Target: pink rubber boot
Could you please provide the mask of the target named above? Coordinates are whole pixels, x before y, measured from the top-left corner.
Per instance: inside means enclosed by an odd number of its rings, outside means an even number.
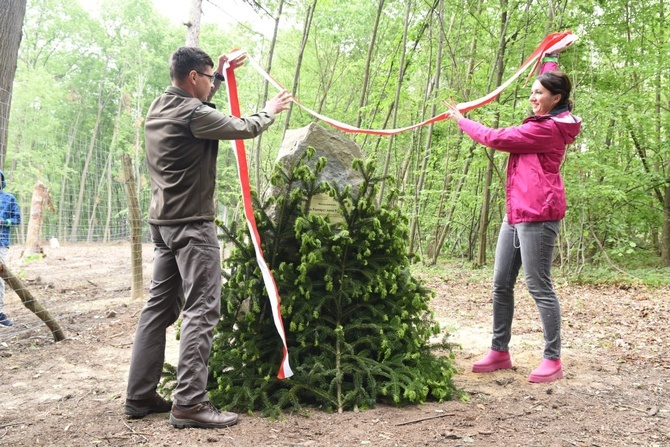
[[[496,351],[491,349],[484,358],[474,363],[472,367],[472,372],[479,373],[487,373],[502,369],[508,369],[512,368],[510,356],[508,351]]]
[[[529,377],[529,382],[540,383],[548,383],[563,378],[563,371],[560,359],[553,360],[547,359],[543,359],[541,363],[537,368],[533,370]]]

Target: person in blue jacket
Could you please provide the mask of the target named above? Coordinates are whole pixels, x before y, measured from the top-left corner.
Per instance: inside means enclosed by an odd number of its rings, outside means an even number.
[[[21,224],[21,215],[19,206],[15,198],[12,194],[5,192],[6,182],[4,172],[0,170],[0,262],[5,263],[10,243],[10,233],[11,227]],[[0,327],[8,327],[13,325],[13,322],[7,317],[3,311],[4,307],[5,285],[4,281],[0,279]]]

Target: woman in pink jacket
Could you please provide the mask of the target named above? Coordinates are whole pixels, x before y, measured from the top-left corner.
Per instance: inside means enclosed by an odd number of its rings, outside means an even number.
[[[523,264],[527,287],[539,310],[545,339],[544,357],[541,363],[529,376],[529,382],[550,382],[564,377],[561,362],[561,325],[560,304],[552,286],[551,273],[554,246],[561,222],[566,210],[566,197],[560,169],[567,145],[573,143],[581,128],[581,118],[572,115],[571,82],[566,74],[556,70],[556,59],[545,58],[540,74],[533,84],[529,100],[534,114],[526,119],[520,126],[494,129],[463,117],[453,104],[448,105],[452,117],[458,124],[460,129],[476,141],[493,149],[509,153],[506,188],[506,214],[500,229],[495,257],[493,288],[493,332],[491,349],[484,358],[474,363],[472,372],[483,373],[512,368],[509,349],[514,308],[514,285],[520,269]]]

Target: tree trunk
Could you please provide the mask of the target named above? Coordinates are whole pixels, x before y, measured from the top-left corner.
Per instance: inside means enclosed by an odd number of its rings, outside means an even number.
[[[0,131],[0,169],[4,170],[8,137],[8,126],[13,84],[17,66],[18,52],[22,36],[22,29],[26,8],[26,0],[4,0],[0,9]]]
[[[400,181],[400,188],[402,192],[401,196],[404,194],[410,181],[410,166],[412,166],[413,159],[415,155],[413,148],[418,146],[417,142],[422,132],[418,130],[412,131],[412,143],[409,145],[410,149],[406,151],[406,155],[402,160],[397,177]],[[405,64],[404,71],[406,74],[415,53],[424,49],[419,46],[422,43],[424,34],[428,30],[432,20],[433,13],[437,8],[440,0],[435,0],[430,9],[431,13],[421,21],[416,34],[411,33],[414,37],[412,48]],[[425,119],[425,106],[423,111],[418,113],[416,117],[412,116],[407,117],[410,122],[420,121]]]
[[[127,103],[123,94],[122,95],[118,105],[117,114],[114,123],[111,141],[108,150],[107,159],[98,183],[96,190],[94,206],[89,218],[89,224],[87,236],[87,242],[92,242],[97,222],[97,207],[102,201],[103,186],[107,185],[109,193],[111,189],[111,183],[109,174],[109,170],[111,170],[112,160],[117,144],[121,118],[123,114],[123,110]],[[107,216],[105,220],[106,224],[103,228],[101,239],[104,243],[107,239],[107,233],[109,230],[109,224],[111,220],[110,210],[108,206]]]
[[[198,47],[199,41],[200,26],[202,14],[202,0],[191,0],[191,7],[190,11],[189,22],[185,24],[187,28],[187,35],[185,45],[193,47]]]
[[[379,0],[377,11],[368,49],[360,95],[359,99],[357,116],[356,127],[360,127],[362,122],[362,117],[363,115],[362,110],[365,105],[370,75],[370,68],[375,46],[379,24],[382,13],[385,0]]]
[[[272,63],[275,48],[277,40],[278,31],[284,3],[284,0],[280,0],[274,26],[273,35],[270,45],[267,64],[264,70],[268,73],[271,73]],[[261,150],[261,145],[263,133],[260,133],[256,139],[254,154],[255,162],[255,175],[256,191],[260,194],[261,189],[260,180]],[[263,95],[261,101],[262,107],[268,99],[268,92],[269,82],[264,78],[263,89]]]
[[[408,250],[409,253],[414,253],[415,242],[417,235],[420,217],[420,186],[423,182],[422,178],[425,176],[425,170],[421,168],[427,165],[425,150],[420,150],[423,133],[419,132],[415,141],[416,151],[416,159],[412,160],[413,168],[407,169],[408,175],[410,171],[415,171],[419,173],[419,178],[413,181],[414,185],[413,198],[413,207],[410,224]],[[422,119],[430,112],[427,111],[428,105],[434,84],[435,80],[431,78],[427,79],[425,93],[422,108]],[[432,124],[427,133],[429,136],[432,130]],[[432,24],[430,33],[432,35]]]
[[[98,223],[97,212],[98,206],[101,201],[101,195],[102,189],[106,182],[106,170],[109,164],[109,160],[104,166],[102,174],[99,179],[95,194],[92,208],[89,214],[87,235],[86,240],[87,244],[88,243],[92,242],[95,234],[95,230]],[[111,151],[108,155],[108,161],[111,157]]]
[[[670,198],[667,193],[670,193],[670,186],[656,185],[651,190],[654,194],[656,199],[663,209],[663,218],[661,240],[661,260],[664,267],[670,267]],[[626,125],[632,142],[645,173],[650,176],[655,176],[659,175],[653,169],[652,163],[647,155],[648,151],[643,142],[638,136],[629,120],[626,120]]]
[[[131,158],[128,154],[123,154],[124,181],[127,201],[128,201],[128,216],[130,228],[131,256],[132,279],[131,294],[131,299],[142,298],[143,294],[142,277],[142,257],[141,234],[141,221],[139,203],[137,199],[136,185]]]
[[[449,156],[445,157],[446,161],[445,166],[445,174],[434,234],[433,238],[435,242],[434,248],[431,254],[430,265],[435,265],[442,249],[446,237],[450,230],[450,225],[452,216],[456,209],[462,189],[465,183],[471,162],[474,156],[475,143],[473,143],[470,148],[462,170],[462,174],[455,189],[451,187],[451,179],[452,175],[449,171]],[[465,86],[463,93],[463,98],[470,98],[470,89],[476,61],[475,57],[478,41],[478,36],[474,33],[471,39],[469,51],[470,56],[466,76],[467,76]],[[456,142],[453,146],[459,148],[463,139],[463,133],[459,131],[459,135]],[[483,0],[479,0],[477,4],[477,17],[481,12]],[[452,66],[455,73],[458,61],[452,56]],[[450,205],[452,205],[443,218],[444,210]],[[459,158],[460,150],[458,149],[455,159]],[[452,80],[454,84],[457,84],[456,80]],[[440,222],[444,222],[443,226]]]
[[[140,160],[145,157],[144,146],[144,134],[143,130],[144,118],[144,97],[145,87],[148,81],[148,76],[146,72],[138,77],[138,82],[134,97],[135,102],[133,116],[135,120],[134,133],[134,160]],[[138,183],[137,194],[138,203],[142,203],[140,195],[143,183],[142,173],[140,171],[140,163],[135,163],[135,178]],[[110,192],[108,196],[108,201],[110,212],[112,207],[111,178],[112,173],[110,165],[110,171],[107,173],[110,177]]]
[[[112,171],[112,154],[111,150],[108,157],[106,173],[107,171],[107,204],[106,219],[103,234],[103,242],[111,242],[111,222],[113,214],[113,192]]]
[[[436,242],[435,251],[431,261],[431,265],[435,264],[441,252],[447,236],[451,230],[451,219],[456,210],[460,196],[466,181],[471,163],[474,156],[474,151],[477,143],[473,142],[462,170],[462,174],[455,188],[453,188],[453,194],[447,204],[451,204],[450,208],[447,212],[444,218],[444,225],[442,229],[437,232],[435,238]],[[441,216],[441,212],[438,212],[438,216]]]
[[[313,0],[312,5],[308,8],[303,29],[303,36],[296,64],[296,69],[294,73],[294,77],[293,86],[291,92],[293,95],[297,95],[297,92],[302,62],[308,39],[311,27],[311,23],[318,0]],[[291,103],[289,108],[286,112],[285,125],[282,134],[282,140],[290,124],[290,119],[293,107],[293,103]]]
[[[323,93],[320,98],[316,109],[317,113],[321,114],[331,87],[336,77],[336,69],[342,52],[340,46],[337,47],[335,56],[330,58],[326,56],[323,61],[319,58],[318,45],[316,45],[316,54],[318,65],[320,68],[320,84],[319,88]]]
[[[407,3],[403,34],[402,44],[397,83],[394,100],[391,128],[396,128],[397,124],[397,116],[399,107],[400,97],[405,71],[405,63],[407,40],[412,1],[408,0]],[[378,197],[379,203],[382,203],[383,197],[385,192],[386,178],[389,170],[393,145],[394,137],[390,135],[388,142],[387,150],[382,172],[382,180]]]
[[[486,263],[487,235],[489,220],[489,212],[491,204],[491,192],[490,192],[494,168],[494,155],[495,151],[491,149],[487,149],[488,160],[486,169],[482,205],[478,235],[478,251],[475,265],[482,266]],[[507,12],[508,4],[508,0],[501,0],[501,20],[500,37],[497,58],[497,70],[495,87],[499,86],[502,82],[504,71],[504,59],[507,41],[506,32],[508,26],[509,20]],[[498,127],[498,122],[499,116],[496,112],[494,127]]]
[[[662,233],[661,238],[661,258],[663,267],[670,267],[670,186],[665,188],[665,196],[664,205]]]
[[[67,143],[65,157],[64,170],[65,174],[61,178],[61,184],[58,205],[58,227],[56,236],[61,240],[65,241],[66,239],[65,230],[70,225],[66,223],[65,213],[64,211],[67,198],[66,193],[66,186],[69,181],[69,177],[67,173],[70,165],[70,161],[78,131],[79,122],[82,115],[82,107],[78,108],[76,117],[68,133]]]
[[[667,67],[667,54],[664,56],[660,50],[657,55],[657,60],[655,80],[654,121],[654,139],[659,152],[661,152],[665,139],[663,128],[663,116],[665,112],[663,110],[663,94],[667,92],[667,88],[663,87],[663,68]],[[663,222],[661,244],[661,259],[663,267],[670,267],[670,186],[666,186],[665,191],[663,205]],[[658,42],[666,42],[665,32],[666,28],[662,27],[659,30],[659,35]],[[661,1],[659,16],[660,14],[660,23],[664,23],[665,15],[665,10]],[[663,172],[664,168],[657,168],[657,171]],[[667,164],[665,167],[667,173]]]
[[[0,276],[6,283],[10,287],[15,291],[21,300],[25,307],[32,311],[35,315],[43,321],[50,330],[53,336],[55,341],[61,341],[66,339],[65,335],[58,321],[51,315],[49,311],[40,304],[32,295],[25,284],[9,270],[5,264],[0,261]]]
[[[431,151],[432,137],[434,124],[431,123],[427,129],[418,181],[415,186],[414,209],[410,226],[410,231],[409,252],[412,253],[414,249],[414,245],[420,246],[422,244],[414,242],[418,239],[420,241],[420,219],[422,204],[421,193],[425,185],[429,159]],[[441,74],[441,70],[444,38],[444,34],[438,29],[438,46],[436,54],[435,69],[434,75],[426,90],[425,101],[427,103],[432,95],[433,99],[430,109],[430,116],[434,116],[436,111],[436,106],[439,95],[439,81]],[[438,21],[443,20],[444,2],[440,0],[439,7]]]
[[[102,117],[102,113],[113,91],[109,92],[107,98],[103,98],[103,83],[101,83],[98,93],[98,102],[97,113],[95,123],[92,131],[84,166],[81,174],[80,181],[78,198],[75,210],[70,239],[73,243],[77,241],[77,235],[78,227],[83,205],[84,195],[86,188],[86,180],[91,160],[97,139],[97,136]],[[103,75],[104,80],[109,64],[109,60],[108,58]]]
[[[34,186],[26,240],[25,247],[22,257],[28,257],[32,255],[44,255],[41,245],[41,232],[44,216],[45,205],[49,205],[53,212],[55,211],[48,189],[40,180]]]

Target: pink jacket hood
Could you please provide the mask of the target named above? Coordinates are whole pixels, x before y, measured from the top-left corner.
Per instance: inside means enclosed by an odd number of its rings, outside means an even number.
[[[560,167],[564,157],[566,146],[574,142],[581,129],[581,119],[566,111],[555,115],[549,114],[529,117],[519,126],[496,129],[490,128],[474,121],[464,118],[459,121],[459,127],[474,140],[493,149],[510,153],[507,169],[506,198],[506,211],[509,224],[560,220],[564,217],[567,208],[564,184],[560,174]]]

